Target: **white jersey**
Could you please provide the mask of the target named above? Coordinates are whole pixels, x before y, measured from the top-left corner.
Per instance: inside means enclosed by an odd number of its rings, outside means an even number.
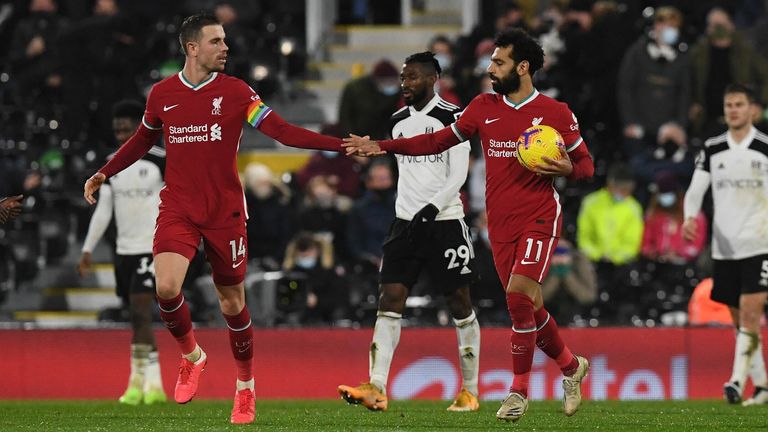
[[[685,218],[698,214],[702,199],[707,189],[711,184],[714,209],[712,236],[712,255],[714,259],[727,260],[742,259],[768,253],[768,137],[753,127],[740,143],[734,140],[730,132],[708,139],[698,158],[695,172],[685,198]]]
[[[105,182],[100,189],[97,206],[91,219],[82,252],[92,252],[108,226],[114,212],[117,229],[116,252],[120,255],[136,255],[152,253],[154,231],[159,210],[160,191],[164,186],[165,150],[159,147],[152,147],[144,157]]]
[[[440,211],[435,220],[447,220],[462,219],[464,215],[463,206],[460,199],[459,190],[466,180],[468,169],[470,146],[468,142],[464,142],[439,154],[422,156],[396,155],[399,173],[396,207],[396,218],[410,221],[417,212],[430,203],[436,206]],[[437,131],[453,123],[461,111],[459,107],[445,101],[436,94],[420,111],[411,106],[404,107],[393,114],[391,118],[391,134],[392,138],[409,137]]]

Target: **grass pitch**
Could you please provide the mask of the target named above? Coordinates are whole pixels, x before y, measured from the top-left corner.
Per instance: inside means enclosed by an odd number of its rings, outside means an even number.
[[[539,431],[738,431],[768,430],[768,406],[751,407],[731,406],[722,401],[600,402],[586,401],[576,416],[568,418],[562,414],[559,401],[532,402],[526,415],[517,423],[500,422],[494,418],[499,402],[484,400],[478,413],[450,413],[445,410],[449,403],[444,401],[391,401],[388,412],[371,412],[360,406],[350,406],[340,400],[257,400],[257,420],[253,425],[235,426],[228,424],[232,401],[196,400],[186,405],[168,404],[133,407],[102,401],[0,401],[0,431],[219,431],[236,430],[273,431],[462,431],[494,431],[498,430]]]

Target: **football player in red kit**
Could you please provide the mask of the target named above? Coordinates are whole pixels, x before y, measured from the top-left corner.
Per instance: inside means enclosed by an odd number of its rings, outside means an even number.
[[[487,178],[486,197],[489,231],[495,264],[501,280],[506,282],[507,303],[512,322],[511,343],[514,378],[510,391],[497,413],[498,419],[518,421],[528,408],[527,396],[529,376],[536,345],[557,362],[563,373],[564,413],[570,416],[576,412],[581,402],[581,381],[588,372],[589,364],[586,358],[573,355],[560,336],[556,323],[543,306],[541,282],[547,274],[561,229],[562,217],[559,197],[553,185],[553,177],[560,176],[575,179],[591,177],[594,171],[593,163],[580,133],[576,117],[565,104],[539,93],[533,85],[532,76],[543,64],[543,51],[536,41],[521,29],[509,29],[498,34],[488,71],[496,94],[480,94],[469,104],[455,123],[437,132],[403,139],[375,141],[355,136],[345,139],[348,153],[370,155],[388,151],[399,154],[414,155],[437,154],[479,133],[485,158]],[[516,140],[528,127],[541,124],[553,127],[563,136],[565,147],[559,160],[547,159],[532,172],[523,167],[516,159]]]
[[[154,85],[148,97],[142,123],[134,134],[104,166],[84,184],[84,197],[91,204],[96,203],[93,194],[104,181],[132,164],[148,151],[162,134],[165,138],[167,161],[165,177],[166,185],[160,193],[161,202],[153,244],[157,296],[162,320],[178,342],[182,355],[174,399],[179,403],[188,403],[197,391],[199,377],[207,362],[206,354],[196,343],[189,311],[181,292],[182,283],[201,238],[211,267],[221,309],[228,326],[231,349],[237,366],[236,393],[231,423],[251,423],[255,417],[254,384],[252,370],[253,340],[250,316],[245,305],[244,282],[247,255],[246,224],[247,216],[243,192],[236,166],[236,158],[244,121],[278,141],[297,147],[340,151],[341,139],[323,136],[287,123],[269,108],[249,86],[239,79],[223,74],[228,52],[223,28],[213,15],[199,14],[188,17],[181,26],[179,38],[186,60],[182,71]]]

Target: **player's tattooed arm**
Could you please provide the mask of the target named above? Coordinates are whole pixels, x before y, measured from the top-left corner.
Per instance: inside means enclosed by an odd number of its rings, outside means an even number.
[[[542,162],[536,166],[535,172],[540,175],[547,176],[569,176],[573,170],[573,165],[567,152],[565,149],[561,149],[561,158],[557,160],[552,159],[545,156],[541,158]]]

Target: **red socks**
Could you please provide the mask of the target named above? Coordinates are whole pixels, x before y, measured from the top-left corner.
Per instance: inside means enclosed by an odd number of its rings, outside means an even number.
[[[184,301],[183,293],[171,299],[164,299],[157,296],[160,312],[160,316],[166,326],[177,341],[180,347],[182,354],[188,354],[194,351],[197,345],[192,328],[192,323],[188,306]]]
[[[560,336],[558,327],[555,321],[543,307],[534,313],[537,328],[536,339],[536,345],[549,357],[555,360],[563,373],[567,376],[572,374],[578,367],[578,362],[576,358],[565,344]]]
[[[243,307],[240,313],[236,315],[229,315],[223,314],[229,330],[229,338],[232,352],[237,366],[238,374],[238,380],[243,381],[247,381],[251,380],[253,376],[252,369],[253,347],[253,334],[250,316],[247,307]]]
[[[534,303],[530,297],[521,293],[514,292],[506,294],[508,308],[512,322],[511,347],[514,378],[511,390],[527,397],[529,377],[535,349],[536,335],[536,323],[534,315]]]

